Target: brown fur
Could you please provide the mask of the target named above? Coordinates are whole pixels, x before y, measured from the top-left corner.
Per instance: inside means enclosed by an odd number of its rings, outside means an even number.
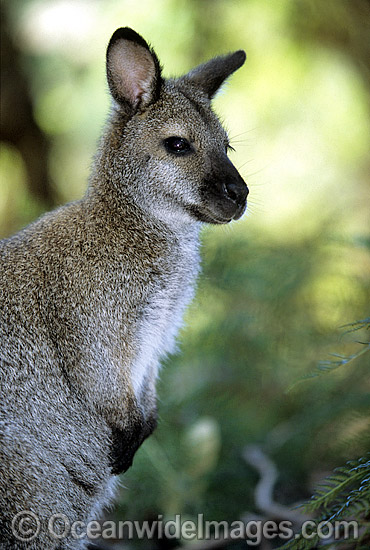
[[[177,80],[164,80],[155,54],[140,36],[130,29],[117,29],[107,49],[107,76],[113,99],[112,110],[96,156],[88,190],[82,199],[47,214],[11,238],[1,242],[0,302],[1,382],[0,516],[2,531],[2,548],[76,548],[80,545],[70,537],[61,542],[53,539],[47,529],[47,521],[53,513],[65,513],[70,522],[97,517],[99,510],[111,499],[114,476],[128,468],[139,445],[152,432],[156,423],[155,381],[160,358],[172,351],[184,309],[192,296],[194,283],[199,268],[198,233],[201,222],[224,223],[241,216],[245,206],[248,189],[226,156],[227,136],[210,107],[210,99],[224,80],[245,61],[243,51],[215,59]],[[24,545],[12,534],[11,521],[21,510],[30,510],[38,516],[42,524],[39,537]],[[173,136],[181,138],[174,146],[190,147],[183,152],[173,151]]]

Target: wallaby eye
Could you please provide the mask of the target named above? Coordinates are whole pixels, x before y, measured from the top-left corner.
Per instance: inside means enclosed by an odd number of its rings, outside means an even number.
[[[180,155],[188,153],[192,151],[191,144],[184,138],[174,136],[168,138],[164,140],[164,144],[167,151],[171,153]]]

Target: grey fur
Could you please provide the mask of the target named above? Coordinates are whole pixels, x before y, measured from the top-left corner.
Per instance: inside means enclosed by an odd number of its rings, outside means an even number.
[[[245,55],[241,52],[214,59],[179,79],[164,80],[155,54],[140,36],[128,28],[115,31],[107,51],[107,76],[113,99],[112,108],[95,160],[87,192],[83,198],[45,215],[16,235],[1,242],[0,309],[1,408],[0,497],[1,549],[65,549],[80,548],[80,543],[71,537],[57,541],[48,533],[47,522],[53,513],[65,514],[71,522],[98,517],[101,510],[113,497],[116,475],[130,466],[135,451],[156,425],[155,380],[160,359],[172,351],[184,309],[192,297],[199,264],[198,235],[201,222],[224,223],[241,216],[245,208],[248,189],[226,156],[227,136],[211,108],[209,99],[228,76],[244,63]],[[32,542],[22,543],[12,533],[11,523],[16,514],[25,510],[35,513],[42,523],[40,533]],[[180,154],[173,151],[172,135],[188,140],[175,143],[175,147],[190,146]]]

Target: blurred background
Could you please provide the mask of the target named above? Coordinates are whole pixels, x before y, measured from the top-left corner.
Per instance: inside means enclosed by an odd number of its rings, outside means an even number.
[[[342,326],[370,317],[370,3],[365,0],[279,0],[186,0],[10,0],[1,2],[2,67],[0,183],[0,234],[5,237],[56,205],[81,197],[86,187],[91,161],[110,104],[105,77],[105,48],[115,28],[130,25],[154,46],[167,76],[179,75],[212,56],[242,48],[247,52],[247,64],[232,77],[213,103],[225,124],[236,152],[230,157],[250,187],[249,209],[243,220],[229,226],[204,228],[202,242],[203,270],[196,299],[189,310],[179,340],[181,353],[166,360],[158,385],[160,422],[155,434],[138,450],[133,467],[125,474],[114,518],[148,520],[159,515],[171,519],[176,513],[192,520],[201,512],[206,519],[231,521],[246,517],[273,517],[272,500],[289,509],[310,496],[316,483],[335,468],[370,451],[370,386],[367,326],[353,333]],[[276,467],[276,482],[265,505],[257,499],[256,488],[265,468]],[[180,542],[159,540],[143,545],[147,549],[175,547]]]

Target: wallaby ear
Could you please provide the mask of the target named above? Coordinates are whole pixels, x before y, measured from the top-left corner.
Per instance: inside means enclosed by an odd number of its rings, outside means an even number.
[[[239,50],[231,54],[225,56],[217,57],[193,69],[183,78],[201,88],[207,95],[209,99],[212,99],[221,85],[229,76],[243,65],[246,59],[246,54],[243,50]]]
[[[139,111],[143,111],[152,103],[158,99],[161,82],[161,69],[157,56],[142,37],[130,28],[118,28],[112,36],[107,49],[106,60],[107,79],[112,96],[125,110],[130,117]]]

